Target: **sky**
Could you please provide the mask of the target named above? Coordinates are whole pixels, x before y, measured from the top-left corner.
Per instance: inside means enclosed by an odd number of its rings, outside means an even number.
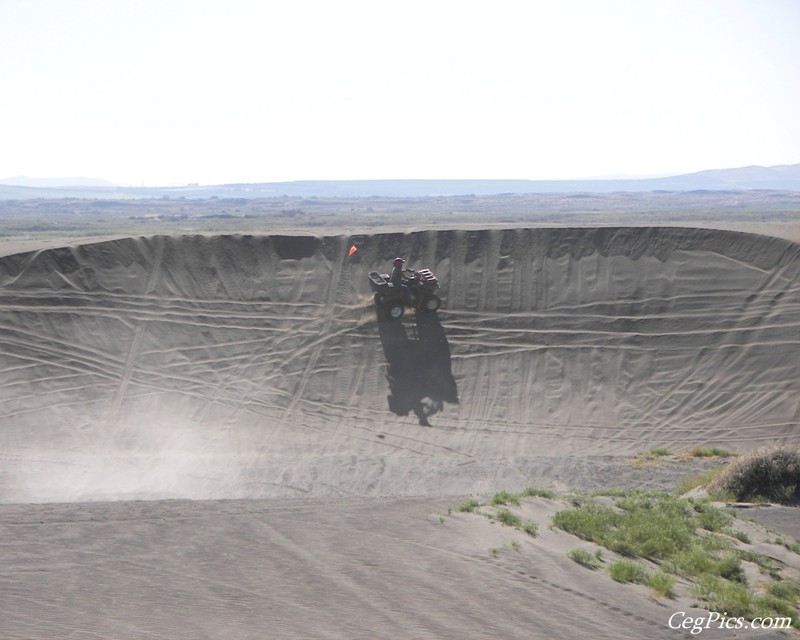
[[[306,180],[387,179],[566,179],[593,177],[667,175],[719,168],[800,164],[800,0],[167,0],[0,0],[0,177],[98,177],[126,187]]]

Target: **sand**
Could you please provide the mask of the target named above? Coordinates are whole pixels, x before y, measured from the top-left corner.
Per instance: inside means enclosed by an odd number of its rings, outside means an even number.
[[[707,463],[635,466],[631,457],[653,447],[719,446],[740,453],[766,443],[799,444],[800,245],[784,238],[718,229],[668,227],[604,228],[472,229],[320,236],[276,235],[124,238],[6,255],[0,261],[0,548],[3,612],[0,635],[11,638],[307,638],[423,638],[676,637],[665,621],[676,608],[581,568],[566,557],[563,540],[554,534],[524,541],[524,551],[487,552],[508,543],[508,533],[480,519],[442,514],[462,496],[536,486],[564,489],[615,485],[665,488]],[[370,270],[388,271],[397,253],[415,267],[430,267],[442,282],[440,312],[378,323],[366,276]]]

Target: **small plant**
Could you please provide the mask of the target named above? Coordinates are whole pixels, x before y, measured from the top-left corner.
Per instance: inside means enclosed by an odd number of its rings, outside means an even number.
[[[714,554],[721,551],[727,551],[732,549],[734,545],[730,539],[724,536],[718,535],[705,535],[703,536],[699,536],[695,542],[695,544],[705,551]]]
[[[672,455],[672,452],[668,449],[664,447],[654,447],[649,450],[640,452],[636,455],[632,461],[634,465],[639,465],[643,466],[660,464],[661,459]]]
[[[740,560],[749,562],[758,566],[760,573],[769,575],[777,580],[780,576],[780,568],[774,560],[765,554],[749,550],[745,550],[737,549],[734,553]]]
[[[712,447],[696,447],[687,452],[688,457],[711,458],[726,458],[736,455],[723,449]]]
[[[644,583],[646,579],[646,570],[641,564],[632,560],[624,559],[612,563],[608,568],[609,575],[617,582],[621,582]]]
[[[715,563],[714,559],[704,550],[696,546],[691,547],[680,551],[670,556],[665,565],[665,569],[669,572],[688,577],[694,577],[713,572]]]
[[[582,506],[558,512],[553,517],[552,521],[554,526],[583,539],[591,541],[599,541],[615,526],[620,516],[611,508],[599,505],[593,502],[587,502]]]
[[[549,499],[554,499],[556,495],[555,491],[549,489],[545,489],[529,487],[524,491],[520,494],[524,497],[539,497]]]
[[[603,562],[603,554],[602,549],[598,548],[595,552],[595,556],[599,562]]]
[[[506,491],[501,491],[494,495],[491,501],[491,505],[495,506],[511,504],[515,506],[520,506],[520,499],[517,495],[510,493]]]
[[[695,489],[708,485],[724,471],[725,467],[719,467],[709,470],[703,473],[682,479],[678,484],[675,491],[680,495],[685,494]],[[715,495],[724,501],[727,496]]]
[[[589,495],[592,497],[630,498],[657,498],[665,496],[665,492],[661,491],[643,489],[621,488],[609,488],[592,491]]]
[[[746,577],[740,559],[737,554],[728,554],[716,561],[715,571],[723,578],[730,581],[742,583],[746,583]]]
[[[481,506],[480,502],[474,499],[466,500],[455,507],[458,512],[473,512]]]
[[[785,581],[781,580],[773,583],[767,588],[767,593],[775,597],[791,602],[796,602],[800,601],[800,582],[790,581]]]
[[[526,533],[532,537],[536,537],[538,534],[538,526],[535,522],[529,521],[525,521],[522,525],[522,530]]]
[[[792,620],[795,627],[798,627],[799,622],[797,619],[798,612],[784,599],[768,594],[760,594],[755,596],[753,603],[753,612],[762,617],[770,617],[781,616]]]
[[[751,615],[753,604],[753,595],[745,584],[731,582],[710,574],[701,577],[694,590],[708,605],[709,610],[716,611],[725,611],[731,617]]]
[[[510,543],[511,549],[517,552],[521,551],[522,546],[519,542],[515,540]]]
[[[671,599],[673,599],[676,595],[674,590],[675,580],[674,576],[671,575],[660,570],[657,570],[647,576],[646,581],[647,584],[652,590],[655,595]]]
[[[784,598],[780,587],[776,590],[774,585],[770,586],[766,593],[754,593],[742,583],[728,581],[714,575],[707,575],[700,578],[695,587],[695,593],[707,603],[709,611],[726,611],[729,616],[741,616],[751,620],[756,616],[767,617],[782,616],[793,620],[793,626],[798,627],[797,612],[793,607],[791,599]]]
[[[745,544],[750,544],[751,540],[747,533],[731,527],[726,527],[721,531],[726,535],[735,539]]]
[[[782,536],[777,536],[772,542],[772,544],[782,546],[789,550],[794,552],[800,554],[800,541],[793,542],[789,539]]]
[[[504,525],[507,526],[517,528],[521,528],[523,523],[521,518],[505,508],[501,508],[496,512],[495,518]]]
[[[733,516],[729,513],[704,501],[692,502],[696,514],[696,520],[698,525],[706,530],[714,532],[720,531],[732,522]]]
[[[600,566],[600,562],[596,555],[589,552],[582,548],[577,548],[568,552],[568,556],[574,561],[581,565],[591,569],[595,569]]]

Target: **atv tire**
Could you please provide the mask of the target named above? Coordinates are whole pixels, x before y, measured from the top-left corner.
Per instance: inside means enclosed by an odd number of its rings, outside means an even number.
[[[385,316],[388,320],[393,321],[401,319],[403,317],[405,310],[403,305],[395,302],[385,305],[384,310]]]
[[[434,295],[430,295],[424,299],[421,306],[421,310],[425,312],[435,312],[440,308],[441,304],[441,300],[438,296]]]

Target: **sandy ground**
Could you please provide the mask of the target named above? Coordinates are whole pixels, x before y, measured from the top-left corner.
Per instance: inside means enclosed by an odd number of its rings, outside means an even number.
[[[583,570],[566,557],[563,537],[548,533],[507,550],[508,532],[480,519],[442,514],[462,496],[541,485],[558,489],[615,486],[673,488],[677,480],[711,463],[646,467],[630,464],[634,454],[658,446],[679,450],[708,445],[743,452],[765,443],[799,443],[800,246],[783,237],[707,229],[611,227],[426,231],[342,236],[196,236],[119,239],[8,255],[0,260],[0,520],[0,636],[11,638],[355,638],[676,637],[665,621],[684,602],[653,602],[647,592]],[[369,270],[386,270],[397,253],[440,276],[444,304],[439,313],[378,323],[367,282]],[[796,536],[796,511],[773,509],[760,514],[777,529]],[[769,637],[713,631],[702,637]]]

